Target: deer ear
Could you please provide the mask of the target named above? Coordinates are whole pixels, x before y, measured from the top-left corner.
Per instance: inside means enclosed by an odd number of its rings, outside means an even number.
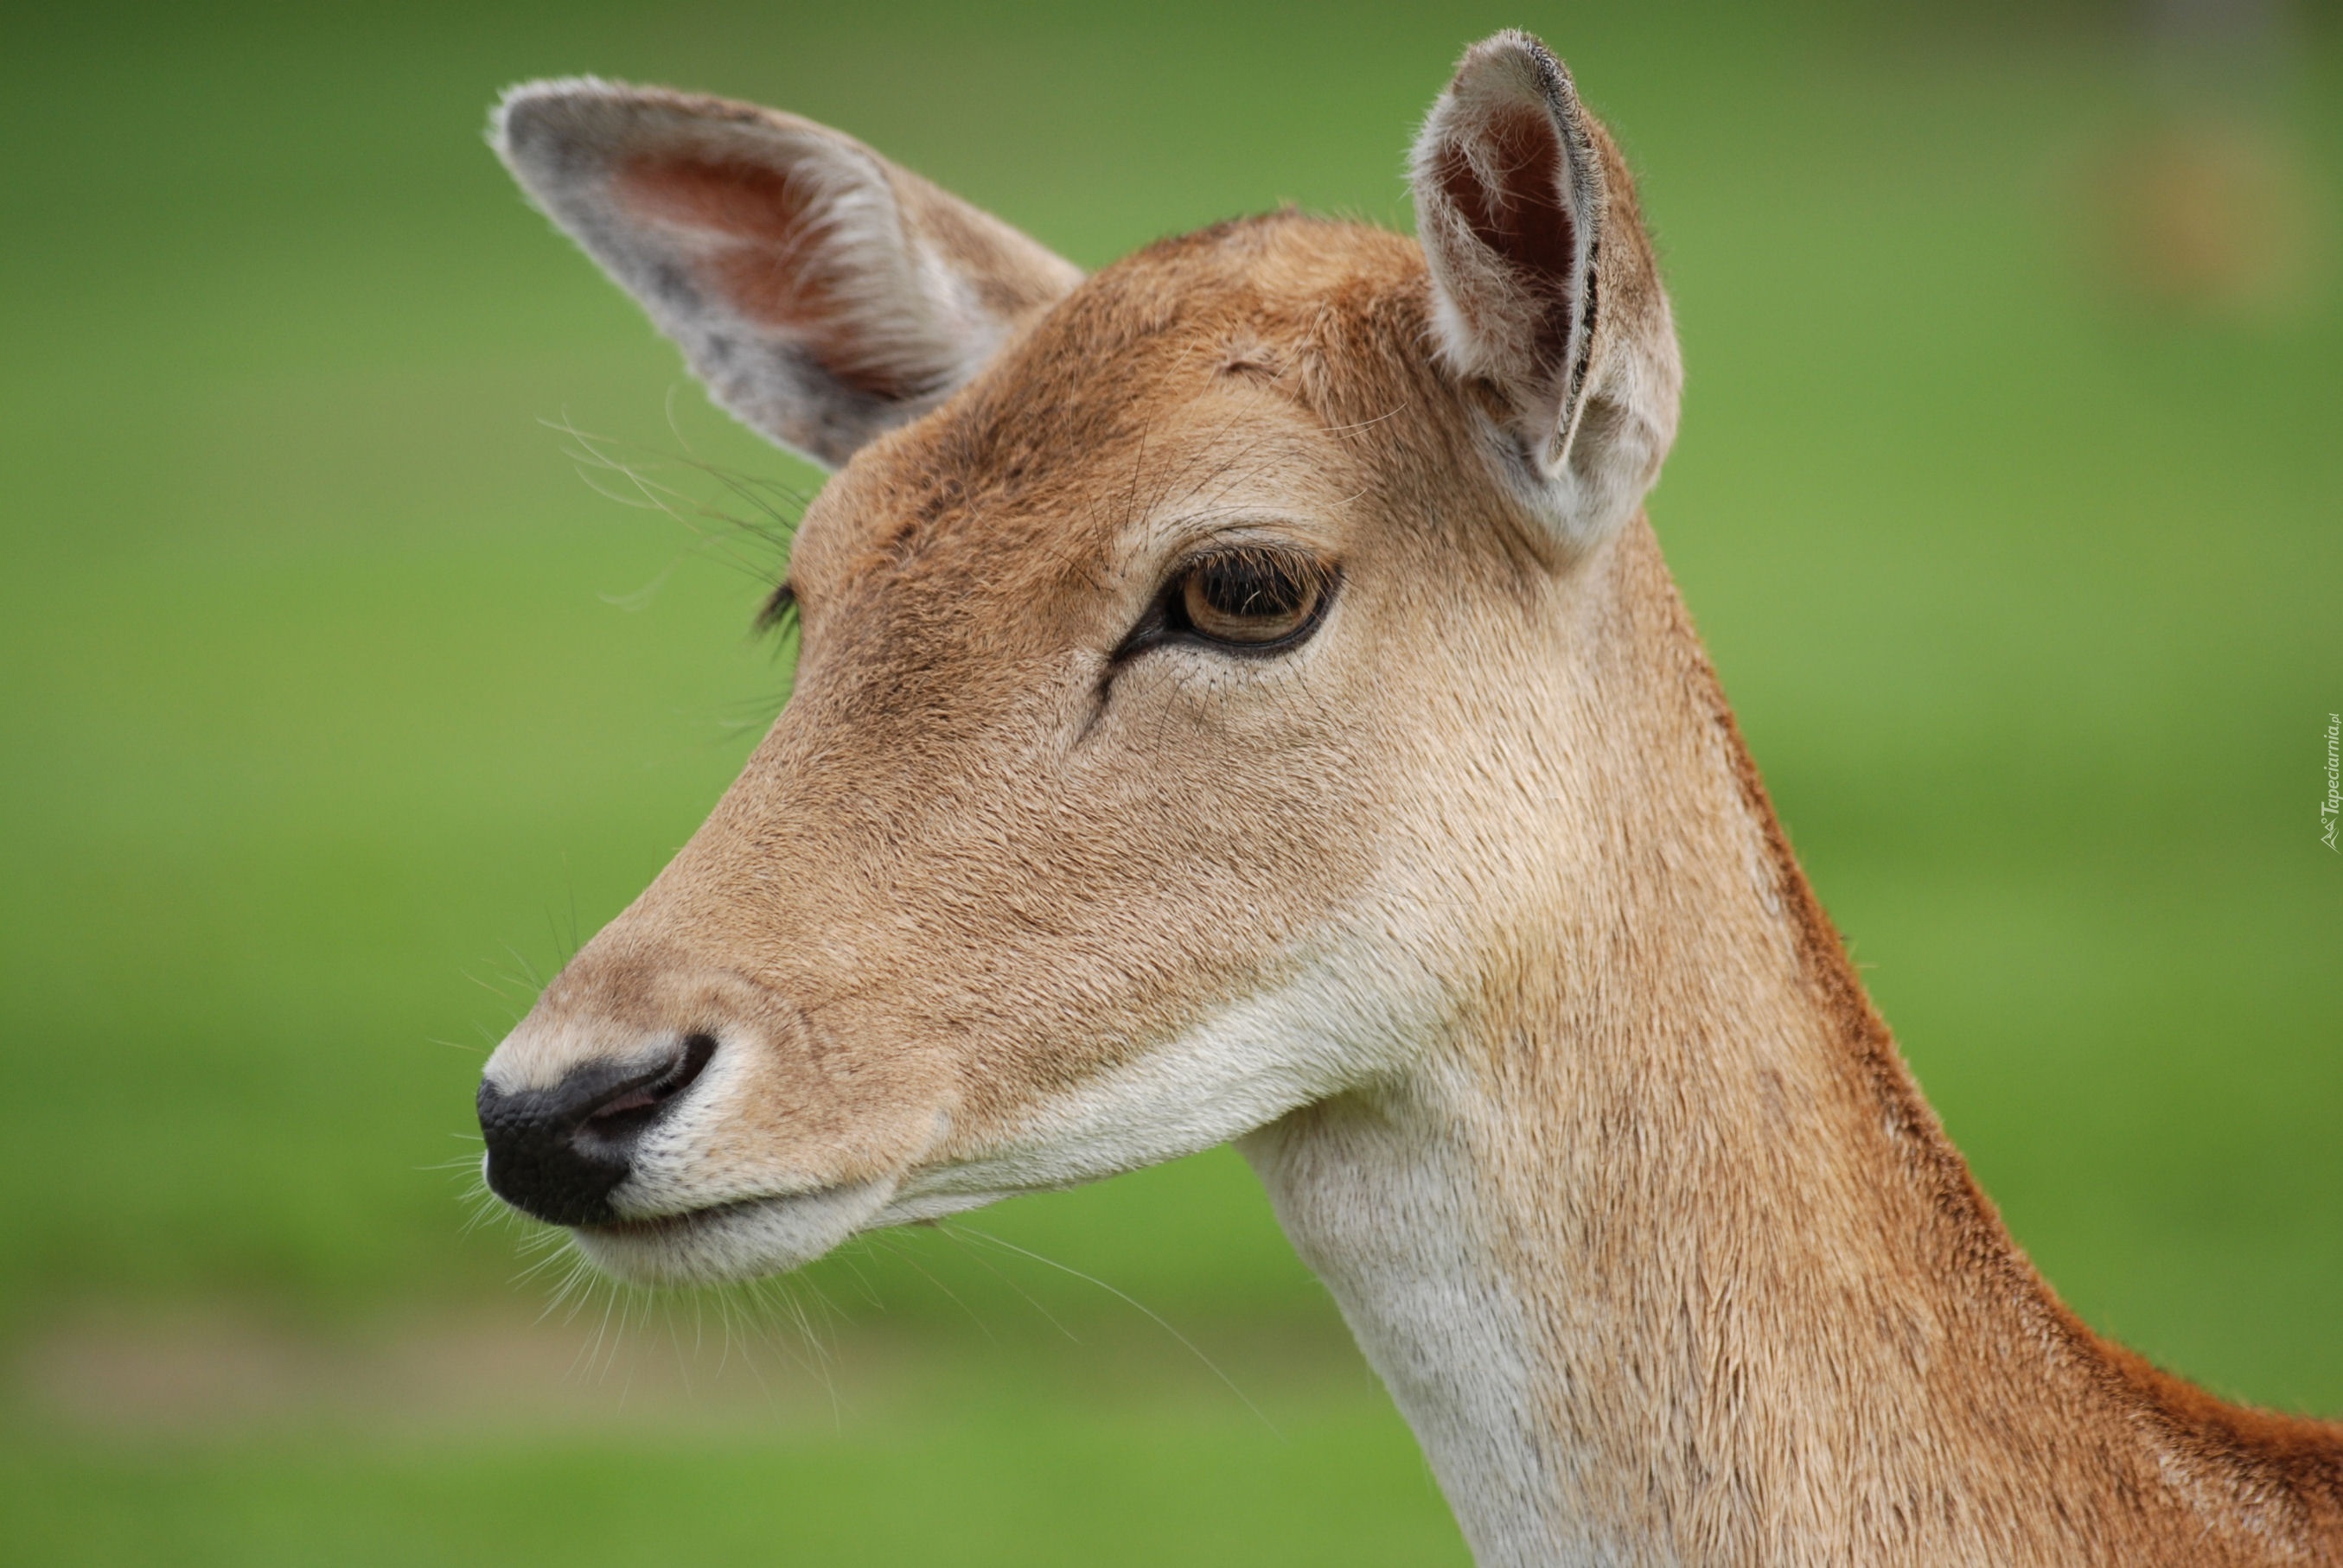
[[[489,140],[531,199],[640,302],[722,404],[755,428],[832,468],[875,436],[932,407],[970,377],[1014,331],[1072,289],[1081,273],[1031,240],[834,130],[757,106],[588,79],[533,83],[509,92],[495,113]]]
[[[1571,543],[1591,544],[1626,521],[1654,481],[1674,432],[1680,374],[1674,328],[1624,165],[1604,129],[1581,106],[1567,70],[1536,38],[1509,30],[1472,46],[1430,115],[1412,155],[1412,178],[1418,231],[1432,273],[1436,347],[1448,369],[1482,387],[1506,447],[1500,463],[1534,509]]]

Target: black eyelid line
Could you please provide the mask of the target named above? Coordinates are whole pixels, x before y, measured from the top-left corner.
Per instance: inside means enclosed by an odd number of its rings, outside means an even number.
[[[1263,657],[1282,653],[1309,639],[1322,622],[1337,595],[1343,576],[1341,567],[1290,547],[1222,542],[1195,550],[1174,563],[1144,615],[1109,656],[1110,671],[1152,648],[1174,640],[1189,641],[1223,653],[1245,657]],[[1191,575],[1215,556],[1269,555],[1282,557],[1316,582],[1318,596],[1308,618],[1286,636],[1266,642],[1246,643],[1214,638],[1173,623],[1179,589]]]

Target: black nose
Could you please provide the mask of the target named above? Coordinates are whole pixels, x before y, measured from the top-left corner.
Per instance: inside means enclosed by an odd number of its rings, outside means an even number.
[[[484,1080],[477,1096],[478,1113],[488,1152],[486,1176],[490,1189],[508,1202],[541,1220],[567,1226],[612,1221],[608,1195],[629,1174],[636,1142],[699,1075],[717,1049],[713,1037],[696,1033],[657,1061],[598,1063],[579,1069],[552,1087],[507,1092]]]

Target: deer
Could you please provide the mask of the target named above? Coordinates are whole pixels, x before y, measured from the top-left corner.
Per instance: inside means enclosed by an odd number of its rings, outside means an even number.
[[[1668,299],[1625,161],[1544,44],[1508,31],[1471,46],[1423,123],[1408,163],[1415,236],[1282,210],[1156,242],[1093,275],[836,130],[763,107],[584,77],[523,85],[501,100],[489,138],[529,199],[640,303],[723,407],[832,473],[806,509],[767,611],[799,618],[793,692],[733,783],[664,871],[561,970],[487,1062],[477,1097],[488,1186],[622,1282],[687,1285],[788,1271],[856,1236],[1235,1144],[1409,1423],[1481,1564],[2343,1564],[2343,1426],[2226,1403],[2088,1330],[2021,1252],[1928,1106],[1791,850],[1644,508],[1676,433],[1682,371]]]

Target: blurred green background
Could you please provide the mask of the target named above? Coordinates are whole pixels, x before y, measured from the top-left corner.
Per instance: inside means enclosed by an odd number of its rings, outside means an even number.
[[[2333,11],[2197,5],[816,5],[18,6],[0,25],[0,1043],[13,1095],[0,1228],[0,1531],[10,1562],[1462,1563],[1462,1544],[1403,1429],[1229,1152],[851,1249],[782,1291],[702,1301],[556,1295],[522,1228],[469,1221],[470,1093],[480,1060],[574,941],[623,906],[698,823],[786,690],[787,665],[745,634],[759,584],[580,481],[549,418],[801,487],[815,477],[713,414],[629,303],[519,203],[478,135],[495,92],[525,76],[594,71],[769,101],[843,126],[1092,266],[1161,235],[1283,201],[1403,225],[1403,149],[1461,46],[1501,25],[1541,31],[1630,149],[1664,249],[1690,369],[1684,430],[1653,512],[1796,841],[1928,1090],[2025,1245],[2090,1322],[2231,1395],[2343,1414],[2343,862],[2318,843],[2327,713],[2343,707],[2343,317],[2334,222],[2343,155],[2343,26]]]

